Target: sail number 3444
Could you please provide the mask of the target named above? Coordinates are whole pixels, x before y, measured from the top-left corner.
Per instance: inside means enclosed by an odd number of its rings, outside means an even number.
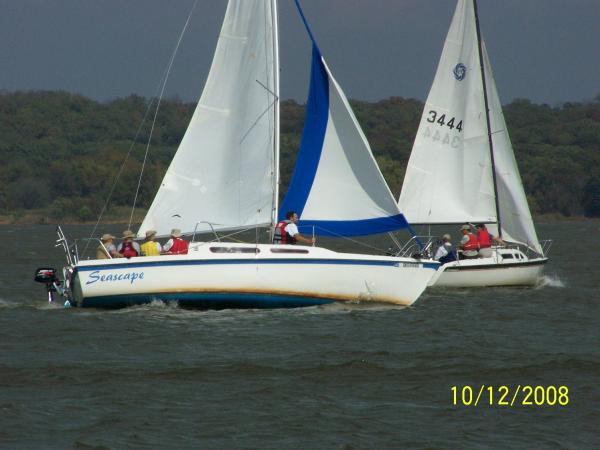
[[[447,118],[445,114],[438,115],[438,112],[434,110],[430,110],[428,113],[427,122],[432,123],[436,123],[441,126],[446,126],[452,130],[456,128],[457,131],[461,132],[463,125],[463,120],[457,121],[455,117]]]

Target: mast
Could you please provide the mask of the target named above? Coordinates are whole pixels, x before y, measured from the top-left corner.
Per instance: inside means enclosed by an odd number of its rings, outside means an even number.
[[[280,119],[279,84],[279,53],[278,30],[278,19],[277,0],[271,0],[271,6],[273,38],[273,71],[275,95],[274,112],[274,184],[275,182],[272,206],[272,223],[273,231],[278,221],[278,203],[279,197],[280,175],[279,163],[280,157],[280,140],[279,123]]]
[[[483,56],[482,42],[479,21],[477,5],[477,0],[473,0],[476,29],[478,49],[483,90],[488,138],[490,153],[494,192],[495,204],[499,238],[502,238],[502,230],[498,194],[497,179],[495,166],[493,142],[491,129],[490,114],[487,91],[486,79],[485,74]]]

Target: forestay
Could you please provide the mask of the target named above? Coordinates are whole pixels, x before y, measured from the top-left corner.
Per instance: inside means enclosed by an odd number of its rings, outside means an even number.
[[[361,235],[379,233],[403,228],[407,225],[377,165],[370,148],[345,95],[333,77],[317,46],[313,41],[311,80],[304,128],[295,170],[287,194],[280,208],[280,218],[284,217],[285,211],[294,210],[299,214],[301,230],[323,235]]]
[[[277,171],[275,164],[278,141],[278,64],[275,9],[275,0],[231,0],[228,5],[209,75],[200,99],[183,139],[139,231],[140,237],[147,229],[156,229],[159,235],[168,235],[172,227],[180,228],[185,232],[217,230],[241,228],[248,226],[271,224],[274,213]]]

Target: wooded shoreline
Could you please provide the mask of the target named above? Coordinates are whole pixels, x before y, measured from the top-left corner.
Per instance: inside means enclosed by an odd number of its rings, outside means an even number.
[[[108,102],[97,102],[76,94],[51,91],[0,92],[0,197],[0,223],[28,224],[45,223],[94,223],[112,191],[103,223],[128,222],[150,133],[150,122],[139,128],[146,110],[154,107],[152,100],[134,95]],[[536,104],[524,99],[516,100],[504,106],[504,112],[531,211],[537,217],[569,218],[600,217],[600,94],[595,100],[554,106]],[[395,197],[399,195],[407,163],[423,109],[423,103],[417,100],[393,97],[376,102],[351,101],[355,113],[370,143],[378,163]],[[162,102],[148,150],[148,156],[138,194],[135,217],[141,221],[144,210],[148,208],[193,113],[195,104],[172,99]],[[281,102],[281,179],[280,194],[284,193],[290,180],[303,126],[304,106],[290,100]]]

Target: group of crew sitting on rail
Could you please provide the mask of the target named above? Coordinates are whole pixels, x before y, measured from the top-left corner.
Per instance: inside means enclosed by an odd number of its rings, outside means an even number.
[[[175,255],[188,253],[188,242],[184,240],[180,229],[172,229],[169,240],[163,246],[155,240],[157,232],[154,230],[146,230],[144,243],[140,246],[134,239],[136,237],[135,233],[130,230],[125,230],[123,233],[122,241],[117,247],[114,243],[115,237],[110,234],[104,234],[101,238],[101,242],[96,251],[96,259],[121,258],[127,258],[143,256]]]
[[[461,227],[462,238],[458,247],[458,251],[455,251],[454,247],[451,242],[451,236],[447,234],[442,235],[442,243],[438,248],[433,258],[443,264],[460,259],[465,259],[484,258],[492,256],[492,242],[496,243],[500,245],[505,245],[504,241],[498,237],[491,235],[484,224],[477,224],[475,233],[472,232],[471,225],[466,224]]]
[[[117,247],[114,242],[116,237],[109,234],[104,234],[101,238],[101,242],[96,251],[96,259],[121,258],[128,258],[142,256],[175,255],[188,254],[188,242],[184,240],[180,229],[173,229],[170,234],[171,239],[162,246],[155,240],[157,232],[154,230],[146,230],[144,242],[141,246],[135,241],[136,235],[132,230],[125,230],[123,233],[122,241]],[[299,232],[297,227],[298,217],[297,212],[291,211],[286,214],[286,219],[278,223],[275,228],[273,238],[273,244],[295,244],[299,242],[307,244],[314,244],[316,241],[315,237],[310,238],[302,236]]]

